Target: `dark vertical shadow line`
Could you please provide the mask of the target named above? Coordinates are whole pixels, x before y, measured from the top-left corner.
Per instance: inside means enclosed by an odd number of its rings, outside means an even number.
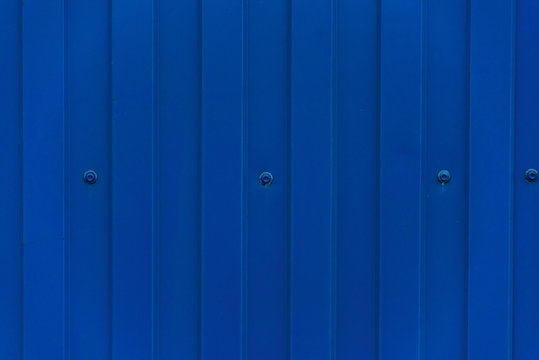
[[[20,234],[20,277],[20,300],[21,298],[20,319],[21,323],[20,336],[21,360],[25,359],[25,330],[25,317],[24,306],[25,302],[24,279],[25,274],[24,267],[24,182],[24,148],[23,144],[24,140],[24,90],[24,76],[23,31],[23,23],[24,19],[23,14],[23,2],[19,1],[19,15],[19,50],[19,84],[19,139],[20,167],[19,171],[20,179],[20,194],[19,192],[20,206],[19,210],[20,224],[19,228]]]
[[[198,7],[197,11],[198,13],[197,33],[198,47],[198,86],[198,114],[199,119],[198,134],[198,152],[196,155],[198,158],[198,206],[199,219],[198,258],[199,264],[198,273],[194,275],[197,277],[198,283],[198,335],[196,340],[198,343],[198,359],[202,360],[203,356],[203,281],[203,194],[203,187],[202,183],[203,175],[202,157],[203,147],[203,123],[202,110],[203,66],[202,39],[202,8],[203,0],[197,1]]]
[[[108,7],[109,16],[108,27],[108,38],[109,42],[108,47],[109,64],[108,68],[109,92],[109,132],[109,152],[110,156],[109,163],[109,215],[109,259],[108,263],[109,269],[108,273],[109,277],[109,322],[110,326],[109,333],[109,360],[113,358],[114,337],[113,333],[114,329],[113,318],[114,313],[113,298],[114,281],[113,274],[113,259],[114,249],[113,244],[114,240],[113,231],[113,190],[114,185],[113,181],[114,163],[113,141],[114,135],[114,118],[113,114],[114,110],[113,67],[113,0],[109,0]]]
[[[376,7],[377,14],[376,31],[376,55],[377,59],[376,66],[376,91],[377,95],[376,100],[376,133],[377,137],[376,166],[377,181],[376,186],[376,221],[377,225],[376,232],[376,244],[375,253],[376,261],[375,266],[376,270],[375,274],[376,280],[375,298],[376,308],[376,321],[374,326],[375,338],[375,360],[380,360],[381,328],[380,324],[381,318],[381,308],[380,304],[381,294],[380,276],[381,270],[381,187],[381,108],[381,56],[382,52],[381,43],[381,36],[382,26],[381,22],[382,10],[382,0],[377,0]]]
[[[292,4],[293,0],[285,0],[287,4],[287,67],[285,76],[288,82],[287,95],[287,135],[286,143],[287,167],[287,189],[286,187],[287,213],[286,223],[287,231],[287,240],[288,242],[286,252],[286,289],[287,293],[286,300],[286,309],[288,310],[286,316],[286,322],[287,326],[286,331],[288,360],[292,360],[292,318],[291,314],[292,310],[292,221]]]
[[[471,26],[471,0],[466,0],[466,31],[465,78],[466,87],[465,94],[465,119],[466,123],[465,138],[466,170],[465,201],[465,239],[464,250],[466,259],[465,266],[465,285],[464,313],[465,319],[464,340],[465,346],[463,359],[469,359],[469,284],[470,266],[469,245],[470,237],[469,235],[470,221],[470,148],[470,80]]]
[[[338,231],[336,224],[338,208],[338,132],[337,124],[338,124],[338,38],[337,30],[338,18],[338,0],[331,0],[331,44],[330,67],[330,110],[331,122],[330,135],[331,139],[330,156],[331,165],[330,210],[330,248],[331,288],[330,299],[331,323],[330,356],[332,360],[336,360],[337,320],[337,261],[338,257],[337,253]]]
[[[160,202],[159,191],[159,175],[160,171],[159,154],[159,127],[160,123],[159,92],[159,57],[160,53],[159,40],[159,0],[152,0],[152,101],[152,187],[152,330],[152,353],[154,359],[160,359],[159,338],[160,333],[159,326],[160,306],[159,308],[160,284],[159,258],[160,244],[159,213]]]
[[[420,4],[420,107],[419,111],[420,117],[420,170],[419,209],[420,243],[419,266],[419,333],[418,355],[419,359],[425,359],[426,329],[426,274],[427,270],[426,255],[427,240],[426,237],[426,212],[425,189],[426,185],[425,181],[427,168],[427,160],[428,138],[427,134],[428,120],[428,14],[428,0],[422,0]]]
[[[516,87],[517,71],[516,63],[517,59],[517,40],[518,30],[517,26],[518,18],[517,0],[511,0],[511,72],[510,95],[510,150],[511,154],[510,175],[510,233],[509,256],[509,265],[508,308],[508,359],[514,359],[514,329],[514,309],[515,287],[515,271],[514,267],[515,259],[515,200],[516,191],[515,186],[516,142],[516,118],[517,114],[516,103],[516,97],[517,91]]]
[[[63,0],[63,55],[63,100],[64,104],[63,119],[63,188],[63,253],[63,280],[64,284],[63,289],[63,302],[64,340],[63,359],[70,359],[70,274],[70,247],[70,223],[69,219],[70,207],[70,198],[69,159],[70,137],[70,119],[69,108],[70,76],[69,71],[70,67],[69,54],[69,0]]]
[[[199,337],[200,345],[200,360],[204,359],[205,355],[204,347],[205,343],[204,334],[204,322],[205,318],[204,309],[204,245],[205,230],[204,232],[205,219],[204,212],[205,208],[204,176],[204,103],[204,82],[205,78],[204,73],[204,24],[203,17],[205,0],[199,0],[199,40],[200,48],[199,55],[200,59],[199,64],[199,82],[200,86],[199,91],[199,115],[200,119],[199,136],[199,163],[200,167],[199,171],[200,181],[200,238],[199,259],[200,263],[199,272],[199,279],[200,315],[199,313],[200,329]]]
[[[112,284],[112,173],[113,169],[112,160],[112,83],[112,65],[107,66],[108,90],[107,88],[109,101],[108,103],[109,125],[110,123],[107,144],[107,154],[109,154],[108,170],[108,228],[109,234],[108,257],[108,272],[108,286],[109,308],[108,319],[109,325],[108,342],[108,358],[112,360],[112,343],[113,339],[112,330],[112,318],[113,314],[112,309],[112,293],[113,289]],[[108,7],[107,11],[108,11],[107,31],[108,35],[108,64],[112,63],[112,1],[109,1]]]
[[[242,109],[241,110],[241,181],[241,326],[241,345],[240,354],[242,360],[248,359],[248,273],[248,196],[247,188],[249,183],[248,178],[248,129],[249,89],[248,85],[249,75],[249,58],[248,54],[249,34],[249,19],[248,0],[242,0],[242,12],[241,16],[242,26],[242,44],[241,48],[242,74],[241,82],[242,87],[241,102]]]

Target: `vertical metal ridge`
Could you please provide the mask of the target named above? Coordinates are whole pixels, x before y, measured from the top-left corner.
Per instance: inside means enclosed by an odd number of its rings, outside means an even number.
[[[508,278],[509,282],[508,289],[508,318],[508,359],[514,359],[514,321],[515,273],[514,269],[515,259],[515,198],[516,190],[515,183],[516,145],[516,92],[517,94],[516,85],[517,70],[516,66],[517,48],[517,24],[518,18],[516,0],[511,0],[511,57],[510,65],[511,67],[510,93],[510,162],[510,219],[510,237],[508,255],[509,253],[508,270],[509,274]]]
[[[330,113],[331,117],[330,134],[331,139],[330,158],[331,163],[330,188],[330,264],[331,268],[330,272],[331,290],[330,306],[331,316],[330,343],[331,359],[336,360],[337,316],[337,265],[338,257],[337,253],[338,231],[336,222],[338,211],[338,58],[338,36],[337,31],[338,17],[337,0],[331,0],[331,32],[330,83]]]
[[[199,138],[200,188],[200,251],[199,249],[200,263],[199,271],[200,281],[199,295],[200,297],[200,312],[199,316],[200,326],[199,330],[200,346],[200,360],[205,359],[205,355],[204,318],[205,320],[204,305],[205,300],[204,293],[204,264],[205,225],[205,187],[203,181],[205,173],[203,161],[205,152],[204,149],[204,124],[205,120],[204,113],[204,62],[204,46],[203,42],[204,38],[204,4],[206,0],[199,0],[199,29],[200,49],[199,53],[200,59],[199,84],[200,84],[199,99],[199,115],[200,119],[199,134]]]
[[[159,0],[152,0],[152,48],[153,52],[152,57],[152,157],[152,242],[152,329],[152,353],[153,359],[160,359],[159,346],[159,323],[160,309],[159,302],[160,290],[159,285],[160,281],[159,260],[160,239],[159,224],[159,210],[160,206],[159,181],[160,168],[159,157],[159,128],[160,124],[159,117],[160,116],[159,109],[159,49]]]
[[[287,220],[288,220],[287,227],[288,243],[287,252],[287,309],[287,332],[288,360],[293,360],[293,343],[292,339],[293,333],[293,324],[292,320],[293,302],[292,294],[293,284],[292,252],[293,248],[293,209],[292,192],[293,170],[292,163],[293,155],[292,148],[293,130],[292,126],[293,122],[292,112],[293,108],[293,96],[292,67],[293,63],[292,52],[292,45],[293,40],[292,36],[293,8],[293,0],[287,0],[288,7],[287,10],[288,22],[287,20],[288,30],[287,44],[288,56],[287,70],[288,82],[288,106],[287,110],[288,114],[287,141],[287,167],[288,171],[287,194],[287,209],[288,213]]]
[[[377,223],[376,232],[376,262],[375,266],[376,270],[376,327],[375,331],[376,335],[375,356],[375,360],[381,360],[381,306],[380,302],[381,298],[381,213],[381,126],[381,57],[382,49],[381,45],[382,17],[382,0],[377,0],[376,38],[377,53],[376,70],[376,84],[377,88],[376,105],[376,119],[377,123],[376,128],[377,143],[376,160],[376,174],[377,178],[376,187],[376,219]]]
[[[204,202],[203,195],[203,166],[202,162],[203,156],[203,118],[202,114],[203,110],[203,69],[202,20],[203,0],[197,1],[198,7],[198,30],[197,34],[198,40],[198,84],[198,120],[198,153],[195,155],[198,156],[198,175],[199,179],[198,200],[199,210],[198,217],[199,222],[198,255],[198,273],[195,275],[198,279],[198,295],[199,299],[198,303],[198,332],[197,336],[198,346],[198,359],[203,360],[203,299],[203,234],[203,206]]]
[[[108,208],[109,214],[109,244],[108,248],[109,254],[108,270],[109,280],[109,324],[110,328],[109,335],[109,359],[113,360],[114,338],[114,303],[113,298],[114,280],[113,271],[114,247],[113,243],[114,241],[113,202],[114,184],[113,180],[114,166],[114,148],[113,144],[114,134],[114,111],[113,98],[114,98],[113,77],[113,0],[108,0],[108,7],[109,16],[108,27],[108,56],[109,60],[108,73],[109,88],[108,88],[110,100],[109,107],[109,127],[108,152],[110,157],[109,166],[109,185],[110,187]]]
[[[248,125],[249,93],[248,81],[249,79],[249,60],[248,51],[249,41],[248,0],[242,0],[242,55],[241,53],[242,69],[241,120],[241,186],[241,269],[241,346],[241,360],[248,359],[248,277],[248,263],[247,259],[248,253],[248,172]]]
[[[292,95],[292,21],[292,4],[294,0],[287,1],[287,27],[287,75],[288,86],[287,103],[287,114],[288,118],[287,129],[287,168],[288,173],[286,198],[287,196],[287,235],[288,239],[287,254],[287,331],[287,344],[288,360],[292,360],[292,297],[292,229],[293,225],[292,218],[292,155],[292,108],[293,104]]]
[[[469,249],[470,229],[470,173],[470,117],[470,62],[471,26],[471,0],[466,0],[466,7],[466,66],[465,81],[466,85],[465,102],[466,125],[465,144],[466,162],[465,166],[466,172],[465,199],[465,229],[466,227],[465,256],[466,260],[465,265],[465,295],[465,326],[464,332],[465,342],[465,353],[467,360],[469,357],[469,303],[470,263]]]
[[[64,104],[63,115],[63,132],[62,136],[63,140],[63,172],[62,176],[63,180],[63,258],[63,302],[64,340],[63,359],[69,359],[71,353],[70,348],[71,344],[70,337],[70,275],[71,248],[70,243],[71,239],[69,230],[70,226],[69,216],[70,208],[69,183],[69,157],[70,137],[69,94],[70,84],[69,69],[70,65],[68,48],[69,46],[69,0],[63,0],[63,73],[63,100]]]
[[[20,219],[20,277],[20,300],[21,298],[20,317],[21,324],[20,331],[20,338],[21,356],[21,360],[25,360],[25,313],[24,308],[25,290],[25,261],[24,236],[25,232],[24,219],[25,219],[24,212],[25,201],[24,192],[24,187],[25,183],[24,178],[24,106],[24,63],[23,28],[24,17],[23,8],[23,1],[19,1],[19,25],[19,56],[20,64],[18,78],[19,76],[19,136],[20,170],[20,180],[21,184],[19,197],[20,201],[19,215]]]
[[[109,205],[110,209],[110,262],[109,260],[110,291],[110,359],[114,360],[115,346],[115,338],[114,333],[115,329],[114,322],[114,315],[115,311],[114,296],[115,281],[114,276],[115,232],[114,215],[114,202],[115,184],[113,180],[115,172],[115,161],[116,153],[114,144],[115,140],[115,108],[114,103],[115,99],[114,90],[115,90],[114,83],[114,33],[115,29],[114,18],[114,0],[109,0],[109,12],[110,16],[109,23],[109,38],[110,74],[110,84],[109,88],[111,101],[110,106],[110,193],[110,201]]]
[[[428,0],[421,0],[420,11],[420,92],[419,104],[420,128],[419,147],[421,152],[419,162],[420,175],[419,184],[419,213],[420,248],[419,261],[419,309],[418,313],[419,319],[419,335],[418,352],[420,360],[425,358],[426,331],[426,273],[427,269],[426,254],[427,250],[426,225],[425,179],[427,168],[427,145],[428,139],[427,135],[428,121],[428,83],[427,79],[428,75]]]

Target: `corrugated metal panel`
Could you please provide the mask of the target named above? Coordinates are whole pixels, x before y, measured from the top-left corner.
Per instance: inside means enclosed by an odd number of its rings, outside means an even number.
[[[158,0],[24,0],[4,0],[0,13],[0,103],[4,112],[0,130],[3,200],[0,205],[0,274],[3,294],[0,298],[0,359],[12,360],[323,359],[537,360],[539,356],[538,216],[539,184],[524,180],[525,170],[539,167],[539,152],[535,150],[539,124],[539,3],[533,0]],[[275,177],[272,185],[261,186],[258,176],[267,170]],[[82,175],[91,168],[99,176],[96,184],[86,184]],[[451,181],[444,185],[436,179],[440,170],[450,170]]]

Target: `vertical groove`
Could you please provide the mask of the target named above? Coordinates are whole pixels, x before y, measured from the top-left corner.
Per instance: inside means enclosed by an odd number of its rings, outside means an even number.
[[[287,196],[287,209],[288,213],[287,220],[287,234],[288,238],[287,257],[287,306],[288,310],[287,315],[287,333],[288,360],[292,360],[293,341],[292,343],[293,332],[292,315],[293,307],[292,288],[293,290],[292,265],[293,238],[292,234],[293,224],[293,216],[292,211],[293,207],[292,196],[292,183],[293,179],[292,158],[292,140],[293,136],[292,129],[292,109],[293,105],[292,90],[293,86],[292,79],[292,33],[293,11],[293,0],[288,0],[288,24],[288,35],[287,39],[288,55],[287,73],[288,81],[288,92],[287,96],[288,100],[287,109],[288,116],[287,133],[287,157],[288,161],[287,166],[288,173]]]
[[[159,92],[159,11],[159,0],[152,0],[152,45],[153,49],[152,64],[152,108],[152,171],[153,169],[152,178],[152,330],[152,353],[153,359],[159,359],[159,295],[160,291],[159,286],[159,250],[160,246],[159,241],[160,237],[159,228],[159,207],[160,203],[159,192],[159,174],[160,170],[159,161]]]
[[[376,189],[376,212],[377,216],[376,239],[376,262],[375,266],[376,270],[376,297],[375,301],[376,305],[376,321],[374,330],[376,335],[375,356],[375,360],[380,360],[381,356],[380,346],[381,342],[381,308],[380,304],[381,294],[381,275],[381,224],[381,165],[381,56],[382,52],[381,45],[381,36],[382,26],[381,22],[382,10],[382,0],[377,0],[376,44],[377,48],[376,79],[376,102],[376,119],[377,123],[376,128],[377,143],[376,162],[376,174],[377,178]]]
[[[113,318],[114,312],[113,291],[114,287],[113,266],[113,244],[114,240],[113,231],[113,199],[114,185],[113,181],[114,161],[113,142],[114,136],[113,95],[113,10],[113,0],[109,0],[108,5],[109,18],[108,25],[108,38],[109,42],[108,46],[109,56],[108,76],[109,84],[108,94],[110,99],[109,108],[110,125],[109,142],[108,140],[110,158],[109,163],[109,208],[109,239],[110,239],[108,248],[109,252],[109,260],[108,264],[109,268],[109,322],[110,326],[109,337],[109,359],[113,360],[114,334],[114,327]]]
[[[203,52],[204,46],[203,42],[204,36],[203,32],[204,26],[203,18],[204,4],[204,0],[199,0],[199,37],[200,45],[199,54],[200,58],[199,65],[199,82],[200,86],[199,91],[199,113],[200,119],[199,124],[199,160],[200,166],[199,170],[200,182],[200,198],[199,200],[200,210],[199,214],[200,218],[200,225],[199,272],[199,283],[200,311],[199,316],[200,328],[199,332],[200,344],[199,354],[201,360],[205,358],[204,345],[204,286],[204,238],[205,234],[204,227],[204,185],[202,180],[204,177],[204,168],[203,164],[204,154],[204,100],[203,96],[204,90],[204,57]]]
[[[422,0],[420,6],[420,95],[420,110],[420,177],[419,182],[420,186],[419,193],[420,197],[419,201],[420,211],[419,215],[420,227],[419,282],[419,346],[418,350],[420,359],[425,359],[426,332],[426,273],[427,269],[426,256],[426,249],[427,245],[426,234],[426,216],[425,183],[423,179],[427,169],[427,146],[428,108],[428,83],[427,79],[428,75],[428,0]]]
[[[471,0],[466,0],[466,57],[465,61],[466,67],[465,81],[466,85],[465,104],[465,119],[466,123],[465,146],[466,161],[465,168],[467,172],[466,176],[465,197],[465,219],[466,239],[464,248],[466,261],[465,264],[465,294],[469,294],[469,270],[470,266],[469,247],[470,201],[470,144],[470,60],[471,28]],[[469,354],[469,295],[466,295],[464,304],[465,318],[465,324],[466,328],[464,329],[465,343],[465,351],[464,358],[468,360]]]
[[[241,350],[240,352],[242,360],[248,359],[248,341],[247,337],[248,331],[248,291],[247,287],[248,281],[248,264],[247,260],[248,250],[248,201],[247,197],[248,175],[248,110],[249,106],[248,99],[248,78],[249,74],[248,63],[248,34],[249,30],[248,15],[248,0],[242,0],[242,48],[242,89],[241,142],[241,152],[242,156],[241,163],[241,273]]]
[[[23,24],[24,20],[23,11],[23,1],[19,1],[19,56],[20,60],[19,77],[19,124],[20,122],[19,137],[20,167],[20,180],[21,184],[19,198],[20,196],[20,207],[19,211],[20,221],[20,267],[21,285],[20,283],[21,309],[20,317],[21,325],[20,342],[21,350],[21,360],[25,360],[25,313],[24,309],[25,297],[25,293],[24,289],[25,285],[25,275],[24,236],[24,204],[24,187],[25,183],[24,178],[24,147],[23,145],[24,139],[24,69]]]
[[[199,62],[198,77],[198,113],[199,117],[198,138],[199,151],[198,155],[199,165],[198,173],[200,186],[199,191],[199,247],[198,251],[199,257],[199,270],[197,275],[198,279],[199,315],[198,313],[199,325],[198,344],[199,348],[198,352],[199,358],[201,360],[203,359],[203,184],[202,186],[203,172],[202,160],[203,158],[203,118],[202,114],[203,110],[202,102],[203,76],[203,64],[202,21],[203,0],[198,1],[198,19],[199,17],[198,27]]]
[[[517,0],[511,0],[511,72],[510,95],[510,149],[511,153],[510,160],[511,161],[510,168],[510,217],[510,233],[509,256],[509,270],[508,303],[508,359],[514,359],[514,299],[515,293],[514,280],[514,265],[515,261],[514,256],[515,228],[515,176],[516,152],[515,148],[516,140],[516,108],[515,104],[516,100],[516,81],[517,71],[516,66],[517,20]]]
[[[330,230],[331,242],[330,246],[331,286],[331,296],[330,300],[331,314],[331,336],[330,343],[332,360],[336,360],[337,313],[337,252],[338,230],[336,225],[338,200],[338,136],[338,130],[337,126],[338,120],[338,110],[337,105],[338,97],[337,81],[338,83],[337,73],[338,69],[337,56],[338,43],[337,26],[338,21],[337,4],[338,0],[331,0],[331,32],[330,85],[330,110],[331,122],[330,126],[331,148],[331,156],[330,157],[331,165],[330,212]]]
[[[69,197],[69,149],[70,145],[69,102],[69,53],[68,49],[69,45],[69,37],[68,33],[69,27],[69,4],[68,0],[63,0],[63,61],[63,99],[64,103],[63,126],[63,182],[64,180],[63,189],[63,250],[63,279],[64,283],[63,292],[64,341],[63,358],[70,359],[70,276],[70,231],[69,212],[70,208]]]

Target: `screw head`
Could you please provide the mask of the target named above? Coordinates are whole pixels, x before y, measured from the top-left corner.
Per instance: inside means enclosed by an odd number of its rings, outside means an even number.
[[[438,174],[438,181],[443,184],[444,184],[448,183],[451,179],[451,173],[447,170],[441,170]]]
[[[84,180],[87,184],[93,184],[97,182],[97,173],[93,170],[89,170],[85,172],[83,176]]]
[[[529,182],[536,182],[538,178],[538,171],[534,169],[528,169],[525,173],[525,179]]]
[[[272,174],[268,172],[264,172],[260,174],[259,179],[260,184],[264,186],[268,186],[272,184],[273,180],[274,179]]]

